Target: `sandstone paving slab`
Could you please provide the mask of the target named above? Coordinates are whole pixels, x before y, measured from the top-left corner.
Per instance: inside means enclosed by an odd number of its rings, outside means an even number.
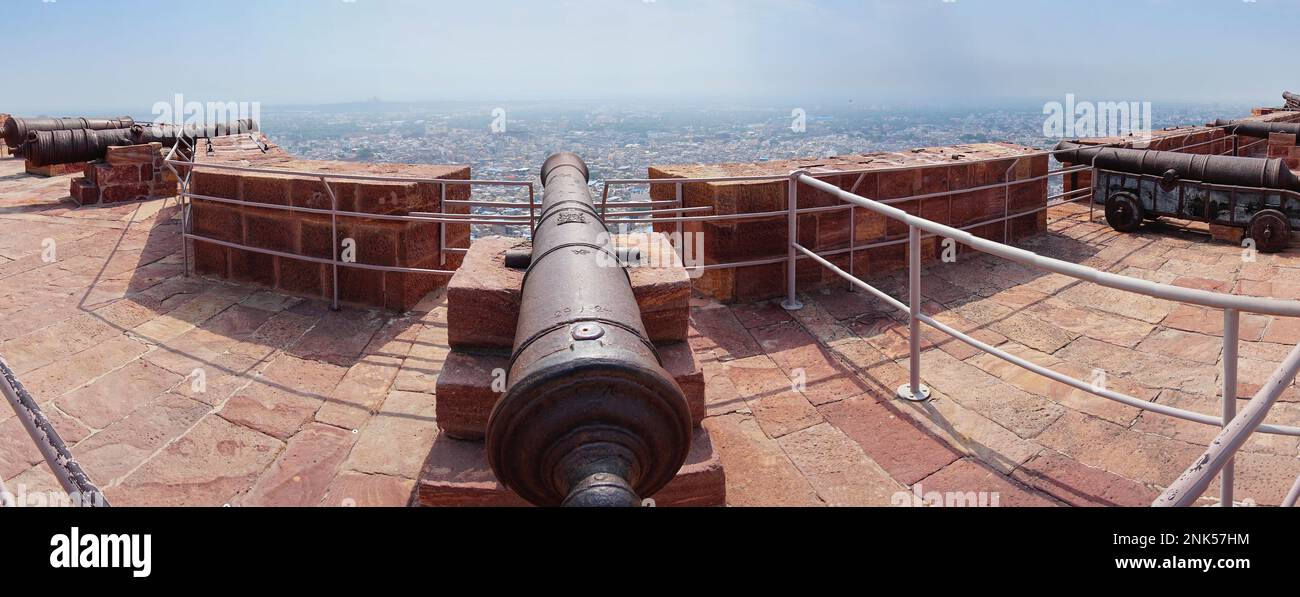
[[[284,448],[284,443],[267,435],[229,422],[219,417],[209,415],[200,420],[191,430],[117,484],[104,489],[110,503],[125,506],[220,506],[228,504],[248,491]]]
[[[828,506],[886,506],[891,504],[898,492],[905,490],[904,486],[893,478],[882,467],[867,456],[860,446],[835,427],[827,423],[822,423],[782,436],[778,443],[813,487],[822,501]]]
[[[822,505],[816,490],[804,476],[777,442],[766,435],[752,417],[740,413],[707,418],[704,424],[719,455],[726,474],[727,504],[735,506],[813,506]]]
[[[688,340],[701,360],[732,360],[757,355],[763,351],[758,344],[736,317],[731,310],[721,305],[711,305],[705,308],[693,309],[691,313],[691,326],[694,332],[688,334]]]
[[[1057,452],[1045,451],[1010,474],[1012,478],[1070,505],[1080,507],[1148,507],[1159,497],[1160,491],[1154,487],[1123,478],[1102,469],[1087,466]]]
[[[345,471],[333,478],[320,505],[328,507],[401,507],[409,505],[413,496],[415,485],[415,480],[385,475],[359,473],[350,471]]]
[[[359,438],[344,466],[345,469],[366,473],[382,474],[411,479],[416,479],[437,435],[436,418],[436,404],[434,395],[413,392],[393,391],[389,395],[379,411],[360,431]]]
[[[109,485],[117,482],[167,444],[187,431],[211,411],[209,405],[174,394],[165,394],[158,399],[75,445],[75,456],[93,480],[102,485]]]
[[[311,423],[288,441],[284,451],[257,481],[251,490],[239,500],[240,504],[254,506],[286,506],[301,507],[318,505],[324,500],[331,483],[350,451],[358,436],[352,431],[318,423]]]
[[[1171,438],[1207,447],[1221,431],[1221,427],[1208,425],[1145,411],[1133,426],[1133,430]],[[1216,417],[1220,417],[1222,410],[1222,396],[1193,395],[1171,390],[1161,391],[1156,401],[1161,404]],[[1289,456],[1300,455],[1300,437],[1291,436],[1256,433],[1242,446],[1241,451],[1257,452]],[[1270,424],[1300,427],[1300,404],[1279,402],[1270,410],[1265,422]],[[1248,404],[1249,399],[1239,399],[1237,403],[1238,413]]]
[[[1042,446],[1032,440],[1025,439],[994,421],[970,409],[964,407],[954,400],[936,392],[928,402],[918,403],[899,401],[892,402],[902,412],[908,414],[926,430],[945,441],[948,445],[967,455],[974,456],[1000,472],[1008,474],[1043,450]]]
[[[1076,413],[1068,412],[1037,438],[1038,442],[1083,464],[1111,472],[1126,479],[1163,488],[1170,484],[1201,456],[1203,447],[1177,440],[1133,430],[1093,417]]]
[[[52,400],[84,385],[134,360],[147,352],[150,348],[145,344],[125,336],[116,336],[84,351],[78,355],[55,362],[23,375],[21,381],[30,393],[39,401]]]
[[[1055,354],[1060,359],[1103,371],[1107,379],[1122,377],[1130,378],[1137,383],[1146,387],[1175,389],[1192,393],[1205,393],[1215,388],[1217,374],[1213,366],[1208,366],[1172,357],[1123,348],[1084,337],[1077,340]]]
[[[860,445],[865,453],[902,484],[909,485],[933,473],[961,457],[961,453],[903,413],[899,405],[862,398],[855,398],[819,407],[826,420]]]
[[[137,360],[102,377],[92,384],[73,391],[54,401],[59,409],[94,429],[103,429],[152,402],[156,398],[177,385],[184,378],[171,372],[141,360]]]
[[[1060,504],[1045,494],[1011,479],[974,458],[962,458],[912,486],[913,494],[920,495],[929,502],[929,495],[941,495],[944,507],[976,507],[982,505],[989,507],[1048,507]]]

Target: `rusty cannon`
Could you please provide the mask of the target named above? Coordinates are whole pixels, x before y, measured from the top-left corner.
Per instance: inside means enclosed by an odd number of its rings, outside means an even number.
[[[1219,119],[1214,122],[1212,126],[1222,127],[1226,134],[1246,136],[1256,138],[1267,138],[1273,133],[1300,135],[1300,123],[1290,123],[1242,120],[1229,120]]]
[[[157,142],[169,148],[184,138],[190,140],[257,132],[257,123],[251,119],[244,119],[231,123],[223,123],[201,127],[191,125],[181,126],[152,124],[148,125],[135,125],[126,129],[95,130],[89,129],[74,129],[30,132],[24,144],[23,156],[36,167],[90,161],[103,158],[109,147],[145,144]]]
[[[664,487],[678,472],[688,455],[692,434],[688,404],[680,387],[663,367],[656,349],[647,336],[629,277],[590,195],[588,166],[574,153],[556,153],[546,160],[541,172],[544,194],[531,252],[522,258],[515,256],[513,265],[526,266],[519,318],[503,397],[493,407],[485,437],[489,463],[502,484],[533,504],[545,506],[635,506]]]
[[[113,119],[97,119],[77,117],[57,118],[23,118],[11,116],[0,123],[0,135],[7,146],[14,147],[19,147],[26,142],[31,132],[44,131],[71,130],[112,130],[129,129],[137,124],[132,118],[125,116]]]
[[[1201,155],[1174,152],[1086,146],[1064,141],[1057,146],[1056,157],[1060,162],[1093,166],[1093,202],[1104,205],[1107,222],[1118,231],[1134,232],[1146,221],[1154,221],[1163,216],[1241,229],[1243,235],[1253,240],[1257,249],[1266,252],[1281,251],[1290,244],[1292,230],[1300,225],[1300,178],[1280,159]]]

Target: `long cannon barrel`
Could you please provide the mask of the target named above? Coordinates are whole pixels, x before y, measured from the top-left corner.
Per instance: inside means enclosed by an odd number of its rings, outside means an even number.
[[[492,411],[485,437],[489,463],[500,481],[530,503],[545,506],[634,506],[666,485],[682,467],[690,448],[691,421],[684,393],[662,366],[655,348],[647,337],[630,281],[591,197],[586,164],[574,153],[558,153],[549,157],[542,168],[543,206],[536,227],[531,259],[523,282],[521,307],[505,392]]]
[[[1220,119],[1215,121],[1214,126],[1223,127],[1226,134],[1237,134],[1245,136],[1260,138],[1268,138],[1271,133],[1280,133],[1300,135],[1300,123],[1288,123],[1240,120],[1228,120]]]
[[[1086,146],[1070,142],[1061,142],[1057,147],[1056,159],[1064,163],[1095,166],[1106,170],[1191,180],[1215,184],[1300,191],[1300,180],[1286,165],[1284,160],[1242,157],[1188,154],[1176,152]]]
[[[86,129],[43,131],[30,132],[23,147],[23,156],[35,166],[40,167],[51,165],[91,161],[105,157],[108,147],[144,144],[158,142],[167,147],[174,146],[180,138],[197,139],[253,132],[257,130],[256,122],[250,118],[230,123],[223,123],[206,127],[159,125],[137,125],[128,129],[110,130],[92,130]]]
[[[40,131],[73,130],[102,130],[129,129],[137,124],[133,119],[125,116],[115,119],[63,118],[19,118],[10,116],[0,126],[0,135],[2,135],[6,145],[13,147],[19,146],[26,141],[30,133]]]

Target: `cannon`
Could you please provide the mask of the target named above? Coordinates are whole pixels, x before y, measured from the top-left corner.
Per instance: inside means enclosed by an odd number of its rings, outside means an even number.
[[[1271,133],[1279,133],[1292,134],[1300,136],[1300,123],[1289,123],[1241,120],[1228,120],[1220,119],[1215,121],[1214,126],[1224,128],[1225,133],[1231,135],[1239,135],[1258,138],[1268,138]]]
[[[23,146],[23,156],[36,167],[52,165],[91,161],[105,157],[108,147],[144,144],[157,142],[166,147],[171,147],[184,137],[191,140],[253,132],[257,130],[256,122],[250,118],[230,123],[223,123],[204,127],[163,125],[136,125],[128,129],[99,130],[83,129],[45,131],[34,131],[29,134]]]
[[[1290,110],[1300,110],[1300,95],[1297,95],[1290,92],[1283,92],[1283,98],[1285,102],[1285,109]]]
[[[551,155],[542,166],[543,199],[530,257],[516,264],[526,263],[519,316],[504,394],[492,409],[486,434],[486,449],[490,466],[503,484],[530,503],[545,506],[635,506],[671,481],[687,459],[692,432],[687,402],[680,387],[664,369],[656,349],[647,336],[629,278],[590,194],[588,168],[578,155],[564,152]]]
[[[1200,155],[1172,152],[1084,146],[1068,141],[1057,145],[1056,159],[1064,163],[1093,165],[1093,202],[1104,205],[1107,222],[1117,231],[1134,232],[1145,222],[1165,216],[1243,229],[1243,234],[1253,240],[1257,249],[1264,252],[1277,252],[1289,246],[1292,230],[1300,225],[1300,179],[1279,159]]]
[[[114,119],[62,118],[19,118],[11,116],[0,123],[0,134],[3,138],[6,145],[16,148],[26,142],[30,133],[40,131],[73,130],[104,130],[129,129],[137,124],[132,118],[125,116]]]

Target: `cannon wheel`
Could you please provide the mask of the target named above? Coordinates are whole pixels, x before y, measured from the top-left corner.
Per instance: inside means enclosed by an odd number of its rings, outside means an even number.
[[[1145,212],[1137,198],[1130,193],[1116,193],[1107,199],[1105,207],[1106,221],[1113,229],[1123,232],[1134,232],[1140,227],[1145,217]]]
[[[1291,239],[1291,227],[1286,215],[1275,209],[1266,209],[1258,212],[1253,216],[1247,228],[1248,235],[1254,241],[1256,249],[1262,252],[1269,253],[1279,252],[1288,247]]]

